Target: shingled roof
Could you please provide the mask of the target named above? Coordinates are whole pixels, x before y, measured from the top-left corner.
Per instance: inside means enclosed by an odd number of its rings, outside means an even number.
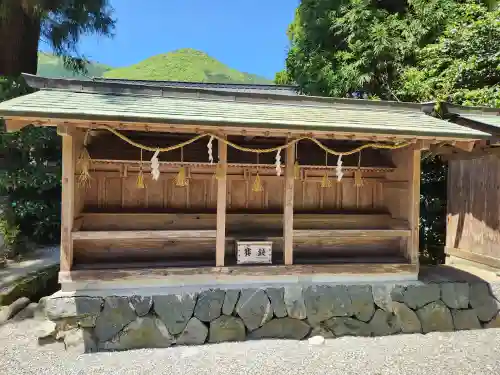
[[[55,79],[24,75],[29,85],[40,90],[31,94],[0,103],[0,116],[11,118],[22,117],[34,117],[99,121],[111,120],[129,122],[143,122],[163,124],[182,124],[197,125],[288,129],[310,131],[344,132],[461,139],[476,139],[487,138],[491,134],[425,115],[420,104],[350,99],[341,99],[283,94],[268,85],[245,85],[248,90],[232,90],[219,84],[195,84],[143,81],[132,81],[100,79],[96,80]]]
[[[484,131],[495,133],[493,134],[500,135],[500,108],[478,107],[473,107],[461,106],[448,103],[444,103],[443,108],[444,112],[447,117],[460,124],[466,124],[472,127],[472,123],[484,125],[481,129],[487,129]]]

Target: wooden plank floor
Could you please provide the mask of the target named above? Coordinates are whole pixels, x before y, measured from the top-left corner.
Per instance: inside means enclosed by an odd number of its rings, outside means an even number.
[[[132,264],[117,264],[115,268],[110,264],[106,265],[107,269],[89,269],[81,265],[70,271],[60,272],[59,281],[63,283],[79,281],[98,281],[159,280],[173,276],[191,276],[195,277],[201,275],[212,276],[216,278],[235,276],[250,276],[254,277],[265,276],[323,275],[328,276],[405,275],[410,275],[418,273],[418,266],[410,264],[333,264],[311,265],[265,265],[210,267],[161,267],[161,264],[155,264],[150,268],[140,264],[134,263]]]

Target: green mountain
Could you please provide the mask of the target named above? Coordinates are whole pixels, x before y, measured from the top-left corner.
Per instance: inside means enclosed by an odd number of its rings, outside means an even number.
[[[116,68],[93,62],[87,67],[88,71],[87,75],[76,74],[65,68],[61,58],[44,52],[39,52],[38,60],[38,75],[46,77],[80,78],[97,77],[143,80],[163,80],[201,82],[229,83],[272,84],[271,80],[253,74],[241,72],[231,68],[203,52],[192,49],[182,49],[154,56],[128,67]]]
[[[37,74],[41,76],[54,78],[58,77],[71,78],[86,78],[81,74],[76,74],[70,70],[66,69],[61,58],[44,52],[39,52],[38,57],[38,67]],[[85,76],[91,77],[100,77],[108,70],[112,69],[112,67],[97,63],[92,63],[87,66],[88,72]]]
[[[203,52],[192,49],[180,49],[175,51],[154,56],[133,65],[126,67],[114,69],[104,72],[103,76],[106,78],[115,78],[145,80],[164,80],[187,81],[224,83],[253,83],[272,84],[273,82],[265,78],[252,74],[241,72],[231,68]]]

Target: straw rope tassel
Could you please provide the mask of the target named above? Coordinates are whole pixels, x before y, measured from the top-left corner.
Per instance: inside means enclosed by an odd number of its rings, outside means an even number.
[[[218,180],[224,177],[224,170],[222,165],[219,160],[216,166],[215,176],[217,180]]]
[[[84,186],[86,187],[90,186],[91,176],[89,172],[92,160],[90,156],[87,148],[90,136],[90,128],[86,133],[84,138],[83,145],[82,149],[78,157],[77,161],[77,165],[80,169],[80,173],[78,178],[78,182],[80,186]]]
[[[188,185],[188,182],[186,178],[186,171],[184,166],[181,166],[179,171],[176,177],[176,186],[180,187],[184,187]]]
[[[258,168],[257,171],[256,176],[252,187],[252,191],[255,192],[262,192],[264,189],[259,175]],[[257,152],[257,166],[259,163],[259,155]]]
[[[186,177],[186,170],[184,166],[182,165],[176,177],[175,184],[179,187],[186,187],[188,184],[189,183]],[[181,148],[181,162],[183,162],[183,148]]]
[[[298,142],[296,142],[294,146],[295,148],[295,154],[294,173],[294,179],[296,180],[300,178],[300,166],[298,160]]]
[[[360,168],[361,162],[361,152],[359,152],[358,161],[358,167],[356,171],[354,173],[354,183],[355,187],[362,187],[364,184],[362,177],[362,173]]]
[[[140,159],[139,170],[136,184],[139,189],[143,189],[145,188],[143,172],[143,152],[141,148],[140,153]]]
[[[262,192],[264,189],[262,185],[261,179],[260,178],[259,173],[257,170],[256,176],[254,182],[252,186],[252,191],[255,192]]]
[[[321,187],[324,188],[328,188],[332,187],[332,185],[331,181],[328,176],[328,153],[326,153],[325,158],[325,163],[326,169],[323,177],[321,181]]]

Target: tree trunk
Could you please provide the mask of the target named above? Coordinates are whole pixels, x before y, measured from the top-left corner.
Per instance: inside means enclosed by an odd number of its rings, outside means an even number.
[[[22,73],[37,74],[38,45],[40,36],[40,20],[39,16],[26,12],[18,2],[11,1],[6,4],[7,8],[4,15],[0,19],[0,76],[18,76]]]

